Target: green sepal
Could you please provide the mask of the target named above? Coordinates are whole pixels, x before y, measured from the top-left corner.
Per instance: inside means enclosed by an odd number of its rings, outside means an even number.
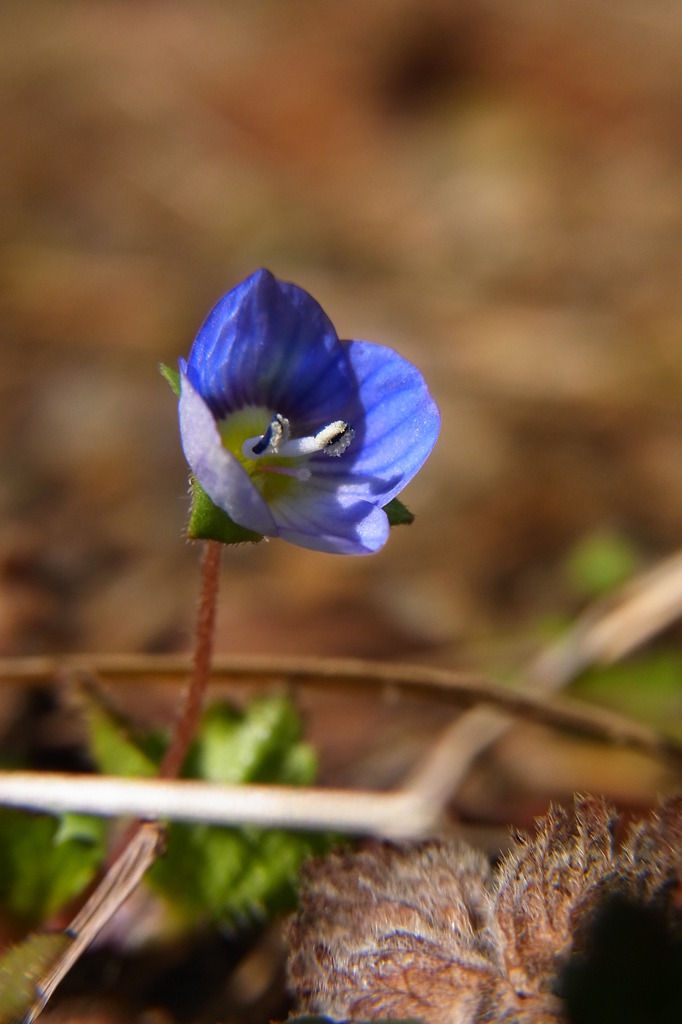
[[[159,371],[170,386],[178,399],[180,398],[181,390],[179,371],[174,369],[163,363],[159,363]]]
[[[261,535],[238,525],[232,521],[226,512],[216,506],[197,482],[195,478],[191,478],[190,483],[192,499],[188,536],[191,540],[215,540],[225,544],[236,544],[248,542],[256,543],[263,539]],[[409,525],[414,521],[414,516],[399,499],[394,499],[383,508],[388,517],[390,526]]]
[[[390,526],[409,525],[414,521],[414,516],[401,501],[395,498],[382,508],[388,518]]]
[[[190,478],[191,502],[190,520],[188,527],[188,538],[194,540],[213,540],[226,544],[256,543],[263,539],[261,535],[238,525],[231,520],[227,513],[215,505],[194,477]],[[174,392],[176,397],[180,398],[181,389],[179,372],[163,363],[159,363],[159,370]]]
[[[194,477],[190,477],[191,503],[190,519],[187,532],[190,540],[214,540],[228,545],[248,542],[256,543],[262,540],[262,535],[247,529],[233,522],[226,512],[215,505]]]

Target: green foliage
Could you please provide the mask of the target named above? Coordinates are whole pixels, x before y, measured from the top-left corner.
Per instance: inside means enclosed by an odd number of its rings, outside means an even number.
[[[294,905],[296,874],[303,858],[328,848],[326,837],[277,830],[235,829],[173,823],[169,826],[167,854],[150,871],[150,882],[187,919],[202,917],[231,922],[255,917]],[[42,922],[83,890],[92,879],[104,855],[107,824],[103,819],[73,814],[56,817],[3,808],[0,812],[0,903],[9,915],[28,926]],[[291,701],[279,696],[255,699],[244,712],[221,704],[207,711],[199,736],[188,755],[185,774],[212,782],[235,784],[249,782],[306,785],[315,781],[317,758],[309,745],[301,741],[301,721]],[[98,767],[103,773],[147,777],[154,775],[164,750],[157,735],[133,736],[127,725],[91,697],[84,708],[91,753]]]
[[[640,721],[646,722],[669,736],[682,739],[682,656],[673,650],[647,653],[625,662],[589,669],[574,685],[574,693],[600,704],[611,707]]]
[[[187,917],[204,916],[220,921],[237,922],[294,906],[296,874],[303,859],[328,847],[328,840],[321,836],[251,828],[233,829],[170,823],[167,854],[150,871],[150,881]],[[282,697],[256,699],[243,713],[223,704],[212,708],[206,715],[202,731],[188,758],[187,768],[190,774],[210,781],[234,784],[245,782],[305,785],[314,781],[317,760],[311,748],[300,741],[301,723],[290,701]]]
[[[59,818],[43,814],[30,814],[6,807],[0,811],[0,902],[7,913],[17,920],[30,925],[42,922],[80,892],[92,880],[104,853],[104,844],[107,825],[105,820],[67,814]]]
[[[314,780],[317,768],[315,755],[310,746],[300,742],[301,726],[299,717],[291,701],[284,697],[256,698],[244,712],[239,712],[229,705],[223,704],[215,705],[206,712],[200,734],[188,758],[185,774],[215,782],[234,784],[245,782],[277,782],[285,784],[311,784]]]
[[[149,871],[149,882],[186,918],[206,917],[219,921],[235,922],[293,906],[298,867],[305,857],[328,846],[324,838],[279,830],[235,829],[173,823],[169,824],[167,854]],[[318,764],[313,749],[301,741],[301,721],[291,701],[280,696],[256,699],[242,712],[222,703],[211,708],[205,714],[199,735],[188,756],[184,774],[211,782],[233,784],[248,782],[306,785],[314,781]],[[153,775],[163,753],[153,736],[133,737],[126,725],[101,706],[90,704],[86,709],[92,754],[100,770],[107,773]]]
[[[614,533],[602,532],[588,537],[580,542],[571,553],[567,562],[566,569],[568,580],[575,592],[582,597],[593,598],[605,595],[622,585],[633,575],[637,568],[638,560],[636,551],[630,542]]]
[[[71,940],[64,933],[30,934],[25,940],[9,948],[0,959],[0,1022],[11,1022],[23,1019],[36,1001],[36,985],[66,948]]]
[[[676,651],[641,651],[638,656],[612,665],[597,665],[585,671],[573,685],[574,692],[587,699],[606,706],[649,724],[672,737],[682,738],[682,657]],[[635,547],[626,539],[614,533],[603,531],[584,538],[574,549],[565,563],[568,581],[579,596],[589,599],[605,597],[625,584],[637,571],[639,558]],[[562,631],[571,626],[564,622]]]
[[[86,699],[84,707],[91,756],[101,773],[129,777],[153,777],[156,773],[163,749],[162,743],[153,737],[133,739],[125,723],[118,718],[95,699]]]

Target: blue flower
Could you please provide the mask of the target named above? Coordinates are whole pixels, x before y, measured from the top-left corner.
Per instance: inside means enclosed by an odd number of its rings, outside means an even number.
[[[194,342],[187,362],[181,359],[179,417],[183,450],[196,480],[209,497],[236,524],[262,536],[279,537],[306,548],[345,554],[364,554],[378,551],[388,538],[389,522],[383,507],[397,495],[423,464],[436,441],[440,415],[419,370],[388,348],[361,341],[340,341],[330,320],[311,296],[295,285],[278,281],[268,270],[259,270],[220,300],[207,317]]]

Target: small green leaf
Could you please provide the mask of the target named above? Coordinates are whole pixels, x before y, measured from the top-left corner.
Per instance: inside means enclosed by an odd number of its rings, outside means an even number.
[[[177,398],[180,398],[181,390],[179,371],[172,368],[163,363],[159,363],[159,370],[174,392]]]
[[[262,536],[233,522],[226,512],[216,506],[194,478],[190,480],[192,498],[188,537],[193,540],[213,540],[226,544],[238,544],[248,542],[256,543],[263,539]]]
[[[130,734],[126,726],[92,696],[88,694],[85,704],[85,718],[88,730],[90,752],[99,770],[105,774],[134,777],[151,777],[155,775],[157,767],[154,757],[141,749],[141,745]]]
[[[59,819],[58,826],[53,839],[54,844],[58,845],[74,840],[85,843],[100,844],[102,840],[102,824],[101,819],[83,814],[69,813],[63,813]]]
[[[410,525],[414,520],[414,516],[401,501],[395,498],[382,508],[387,515],[390,527],[401,525]]]
[[[25,940],[10,947],[0,958],[0,1024],[7,1024],[24,1018],[38,998],[36,985],[65,950],[71,940],[63,933],[37,933],[28,936]]]
[[[292,776],[288,759],[298,747],[301,730],[300,719],[290,700],[283,696],[254,699],[244,712],[239,713],[228,705],[216,705],[207,711],[188,769],[194,774],[209,781],[225,783],[285,781],[281,778],[283,765],[287,767],[287,780],[294,784],[309,781],[308,777],[301,778]]]

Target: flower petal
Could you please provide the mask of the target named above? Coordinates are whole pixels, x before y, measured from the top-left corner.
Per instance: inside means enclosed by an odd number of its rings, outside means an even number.
[[[391,350],[362,341],[341,342],[327,316],[313,298],[297,286],[278,281],[267,270],[260,270],[222,298],[210,313],[193,344],[188,363],[181,360],[180,420],[183,448],[195,476],[211,499],[242,527],[318,550],[351,554],[376,552],[388,538],[389,524],[382,507],[401,491],[429,455],[439,431],[439,413],[418,370]],[[258,473],[281,473],[288,481],[259,477],[258,487],[242,464],[241,451],[232,435],[218,433],[218,423],[248,407],[256,407],[265,419],[278,413],[291,429],[290,452],[273,449],[271,462],[264,462]],[[321,439],[331,427],[340,427],[351,442],[347,450],[324,448]]]
[[[359,555],[374,553],[382,547],[388,538],[390,528],[387,517],[383,510],[372,503],[352,497],[348,498],[311,481],[302,487],[271,504],[271,510],[276,521],[278,535],[283,539],[309,549],[331,553]]]
[[[336,485],[344,494],[356,496],[383,506],[399,493],[418,471],[432,450],[439,432],[440,416],[436,405],[419,370],[389,348],[362,341],[344,342],[356,379],[357,394],[355,400],[342,414],[355,430],[355,437],[349,452],[337,460],[318,456],[314,460],[314,473],[336,480]]]
[[[183,449],[188,463],[199,483],[214,503],[224,510],[235,523],[261,534],[277,535],[277,529],[266,503],[241,464],[223,445],[211,410],[190,382],[181,363],[181,395],[179,405],[180,430]]]
[[[345,347],[339,341],[332,323],[316,301],[298,286],[278,281],[268,270],[259,270],[221,299],[209,314],[194,342],[188,361],[188,377],[218,418],[231,411],[250,405],[264,406],[289,418],[304,432],[338,418],[338,407],[350,399],[355,386]]]

